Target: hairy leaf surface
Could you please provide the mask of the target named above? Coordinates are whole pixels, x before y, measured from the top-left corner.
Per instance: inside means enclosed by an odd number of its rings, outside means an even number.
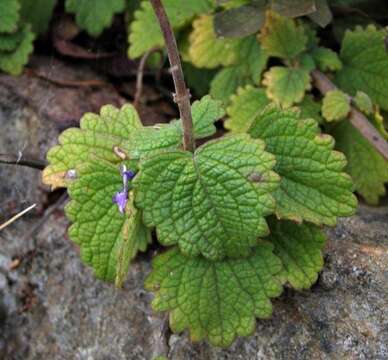
[[[336,145],[337,149],[343,152],[347,157],[348,163],[346,168],[347,172],[351,175],[358,193],[360,193],[367,202],[374,205],[378,204],[379,198],[386,194],[384,183],[388,181],[388,163],[350,123],[343,121],[335,127],[333,134],[336,139]]]
[[[181,332],[188,327],[192,341],[197,341],[207,338],[212,345],[225,347],[229,346],[237,336],[246,336],[252,334],[255,328],[255,317],[268,318],[272,312],[271,297],[279,296],[282,290],[281,285],[276,276],[281,271],[281,264],[279,260],[272,252],[272,246],[268,243],[262,243],[256,247],[248,258],[242,259],[230,259],[222,261],[210,261],[201,257],[195,258],[188,258],[179,252],[177,248],[168,251],[156,257],[153,262],[153,270],[146,282],[146,288],[157,293],[152,305],[156,311],[171,311],[170,318],[170,326],[174,332]]]
[[[280,187],[274,194],[276,201],[276,215],[281,218],[299,221],[305,220],[318,224],[335,225],[337,216],[348,216],[354,213],[357,203],[356,199],[352,192],[353,187],[350,177],[342,171],[346,164],[344,155],[333,150],[334,142],[333,138],[324,134],[320,134],[317,124],[313,119],[300,119],[298,112],[290,110],[281,110],[272,106],[263,111],[256,119],[249,131],[254,138],[259,138],[265,141],[267,150],[276,156],[276,165],[274,169],[281,177]]]
[[[69,237],[80,246],[82,261],[92,266],[97,277],[106,280],[112,281],[116,279],[118,286],[122,283],[128,270],[130,260],[134,258],[139,250],[144,251],[151,240],[150,231],[142,224],[140,211],[133,206],[133,195],[129,197],[125,214],[121,214],[117,206],[112,201],[112,196],[122,188],[122,179],[118,167],[100,160],[92,161],[77,167],[80,177],[69,185],[68,190],[71,201],[66,207],[66,213],[72,224],[69,230]]]
[[[259,140],[254,140],[244,133],[211,141],[197,149],[195,153],[179,151],[160,153],[142,161],[140,165],[140,172],[134,182],[136,193],[136,203],[144,212],[144,221],[147,226],[156,226],[159,241],[166,246],[178,243],[183,253],[193,256],[201,254],[212,260],[220,259],[226,256],[240,256],[247,255],[249,248],[257,244],[257,237],[268,234],[268,227],[263,217],[273,212],[275,204],[271,193],[278,187],[279,177],[271,170],[275,163],[274,156],[264,151],[264,143]]]
[[[308,289],[315,283],[318,277],[318,272],[322,269],[323,265],[322,249],[325,243],[325,236],[321,230],[315,225],[306,223],[302,224],[297,224],[291,221],[279,221],[275,219],[271,219],[269,223],[270,227],[270,236],[266,239],[274,244],[274,254],[278,256],[281,260],[283,265],[283,270],[281,274],[281,278],[289,283],[294,289]]]

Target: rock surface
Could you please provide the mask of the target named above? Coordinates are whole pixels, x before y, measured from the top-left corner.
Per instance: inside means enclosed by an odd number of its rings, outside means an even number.
[[[93,278],[92,272],[81,264],[76,248],[66,237],[67,222],[60,209],[53,213],[34,238],[20,241],[24,233],[35,222],[34,218],[25,218],[2,232],[0,253],[0,352],[4,359],[151,359],[160,354],[165,354],[170,359],[382,359],[388,358],[387,314],[384,308],[387,298],[387,279],[388,207],[376,209],[361,207],[358,214],[352,218],[341,220],[336,228],[329,231],[329,242],[325,252],[326,264],[317,284],[310,291],[298,292],[288,290],[274,302],[274,314],[272,320],[258,321],[255,335],[237,340],[231,348],[223,350],[213,348],[205,343],[191,344],[186,334],[172,335],[164,328],[165,324],[162,317],[152,314],[150,307],[151,295],[144,292],[142,283],[149,270],[149,253],[133,265],[123,291]],[[15,268],[15,259],[20,259],[20,265]]]
[[[77,248],[66,237],[68,223],[63,216],[63,204],[55,210],[48,208],[41,226],[37,226],[42,219],[37,212],[32,212],[0,232],[0,359],[51,359],[56,360],[69,359],[90,360],[152,359],[161,354],[171,359],[245,359],[388,359],[388,317],[386,309],[388,289],[387,273],[388,251],[388,207],[372,208],[361,206],[356,216],[340,220],[337,227],[328,231],[329,239],[325,252],[326,265],[317,282],[310,291],[298,292],[287,290],[274,303],[274,314],[271,320],[258,321],[256,332],[252,337],[238,339],[229,349],[216,349],[205,343],[191,344],[186,333],[177,335],[169,333],[164,316],[153,314],[150,308],[151,295],[143,291],[143,281],[150,269],[151,250],[133,264],[124,288],[119,290],[94,278],[91,270],[81,264]],[[0,150],[18,149],[26,139],[39,157],[56,139],[57,127],[45,123],[43,135],[38,121],[47,121],[47,114],[41,116],[26,102],[10,97],[9,87],[2,87],[0,78],[0,124],[12,138],[2,131],[0,137]],[[0,214],[8,214],[13,201],[17,209],[23,202],[41,201],[39,171],[17,167],[7,168],[0,165]],[[36,228],[35,235],[30,231]]]

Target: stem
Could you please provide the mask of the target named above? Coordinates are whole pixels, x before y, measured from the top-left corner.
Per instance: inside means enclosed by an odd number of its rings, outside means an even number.
[[[150,0],[157,18],[165,40],[169,60],[176,93],[174,95],[174,100],[178,106],[183,128],[183,143],[184,149],[189,151],[194,152],[195,146],[193,134],[193,125],[191,113],[190,96],[190,92],[186,87],[180,59],[174,34],[163,6],[160,0]]]
[[[159,52],[161,56],[161,60],[163,57],[163,53],[161,49],[155,48],[151,48],[153,49],[148,50],[142,57],[139,63],[136,80],[136,92],[134,98],[134,107],[137,109],[139,106],[141,99],[143,87],[143,78],[145,66],[147,61],[150,56],[151,55],[156,52]],[[161,68],[163,65],[163,61],[162,59],[160,66]]]
[[[353,107],[352,106],[348,116],[350,122],[371,145],[383,156],[385,160],[388,160],[388,143],[362,113]],[[336,86],[332,83],[328,77],[321,72],[317,70],[313,70],[311,73],[316,88],[324,95],[329,91],[336,89]]]
[[[29,158],[25,158],[21,156],[18,156],[10,154],[0,154],[0,164],[4,164],[15,165],[24,166],[37,169],[42,170],[46,167],[47,163],[44,161],[37,159]]]

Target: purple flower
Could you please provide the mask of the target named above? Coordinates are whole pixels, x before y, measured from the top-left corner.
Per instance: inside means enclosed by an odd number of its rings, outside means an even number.
[[[118,192],[113,196],[112,201],[113,203],[117,204],[120,213],[124,214],[127,201],[128,197],[128,192],[123,191],[119,191],[121,192]]]
[[[131,180],[135,177],[135,173],[133,171],[129,170],[123,170],[122,173],[124,183],[124,187],[126,183]]]
[[[115,194],[112,198],[112,202],[116,204],[117,204],[120,213],[124,214],[128,198],[128,182],[134,178],[135,174],[136,173],[130,170],[127,170],[125,165],[123,165],[121,169],[121,174],[123,181],[123,189],[120,191],[115,193]]]

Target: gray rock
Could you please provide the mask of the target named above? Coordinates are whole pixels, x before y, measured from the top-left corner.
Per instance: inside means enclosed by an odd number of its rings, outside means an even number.
[[[5,271],[9,269],[11,263],[11,259],[5,256],[0,254],[0,272],[3,271]]]
[[[0,154],[6,154],[18,158],[45,160],[47,150],[58,142],[58,136],[61,131],[70,126],[76,126],[82,115],[86,112],[98,112],[101,106],[108,103],[119,107],[126,101],[111,87],[104,86],[98,87],[87,87],[81,88],[63,85],[68,81],[105,80],[100,76],[85,67],[71,67],[53,59],[41,57],[34,59],[29,68],[37,75],[26,74],[16,77],[0,74]],[[47,187],[43,186],[40,180],[41,175],[39,170],[20,166],[0,165],[1,188],[0,197],[0,222],[36,202],[37,206],[33,213],[40,213],[46,200]]]
[[[81,264],[77,250],[66,238],[67,222],[62,213],[53,214],[39,231],[34,241],[30,240],[30,244],[20,243],[18,234],[22,234],[31,225],[32,219],[25,219],[5,230],[4,237],[8,239],[0,249],[6,257],[22,255],[21,265],[12,271],[15,280],[6,286],[7,299],[0,308],[0,350],[2,346],[7,359],[151,359],[159,354],[168,355],[169,359],[368,359],[386,359],[388,355],[386,300],[387,288],[387,278],[388,208],[361,207],[358,214],[352,218],[340,220],[337,227],[328,231],[329,240],[325,253],[326,264],[317,284],[309,291],[299,292],[286,290],[280,298],[274,301],[274,313],[272,319],[258,321],[256,332],[252,337],[238,339],[229,349],[216,349],[203,342],[192,345],[186,333],[173,335],[166,331],[164,317],[153,314],[150,309],[151,295],[143,291],[143,280],[150,270],[149,261],[150,254],[143,256],[133,264],[123,290],[117,290],[113,286],[95,279],[90,269]],[[33,255],[22,257],[25,247],[35,246]]]

